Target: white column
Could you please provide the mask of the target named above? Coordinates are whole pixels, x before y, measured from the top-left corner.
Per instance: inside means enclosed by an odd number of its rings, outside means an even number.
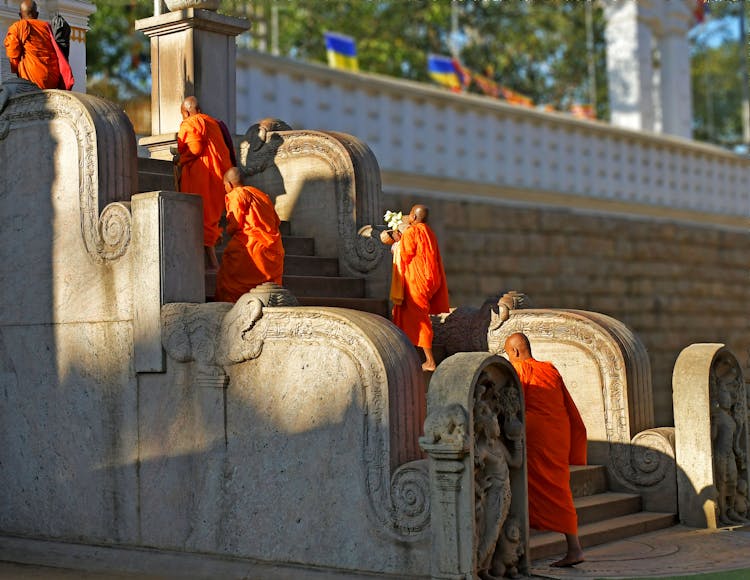
[[[676,2],[666,2],[662,4],[663,10],[661,21],[661,33],[658,42],[661,59],[660,95],[662,115],[662,133],[688,138],[692,138],[692,95],[690,65],[690,48],[687,34],[693,23],[691,8],[696,3]]]
[[[643,15],[647,7],[633,0],[607,0],[604,5],[607,23],[605,34],[607,46],[607,65],[611,118],[612,124],[633,129],[653,131],[655,117],[653,92],[652,36]]]

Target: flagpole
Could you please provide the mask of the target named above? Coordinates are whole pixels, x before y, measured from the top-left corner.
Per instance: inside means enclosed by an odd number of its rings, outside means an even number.
[[[747,146],[750,145],[750,93],[748,67],[748,50],[750,50],[750,44],[748,44],[746,25],[746,15],[745,11],[746,5],[745,0],[740,0],[740,36],[739,40],[740,44],[740,59],[742,74],[742,116],[743,144]]]
[[[593,0],[585,0],[585,19],[586,37],[589,85],[589,98],[592,109],[596,116],[597,104],[597,96],[596,75],[593,32],[593,17],[592,10]]]
[[[450,44],[451,54],[454,58],[458,57],[457,37],[458,33],[458,4],[457,0],[451,0],[451,25]]]

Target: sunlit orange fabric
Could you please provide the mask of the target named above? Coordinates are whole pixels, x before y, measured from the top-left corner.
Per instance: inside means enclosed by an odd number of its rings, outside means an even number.
[[[215,246],[221,234],[219,222],[224,211],[224,196],[223,175],[231,166],[230,154],[217,121],[207,115],[201,113],[190,116],[182,121],[178,134],[178,148],[182,170],[180,185],[180,192],[199,194],[203,200],[203,214],[204,246]]]
[[[432,230],[424,223],[414,223],[404,232],[400,241],[400,261],[404,287],[404,297],[402,305],[394,305],[392,316],[394,323],[403,330],[412,343],[420,347],[432,348],[433,331],[429,316],[449,311],[449,304],[447,283],[436,237]]]
[[[215,300],[225,302],[235,302],[245,293],[254,287],[265,282],[274,282],[281,285],[284,262],[284,251],[279,230],[280,221],[272,202],[266,194],[253,187],[245,186],[236,188],[226,195],[227,230],[232,237],[224,251],[218,273]]]
[[[7,56],[11,65],[11,70],[21,78],[31,81],[42,89],[57,89],[60,82],[60,71],[57,54],[50,33],[49,25],[45,22],[37,19],[21,19],[10,26],[4,41]]]
[[[527,450],[529,523],[531,528],[573,534],[577,533],[577,517],[569,484],[570,476],[569,465],[586,465],[586,430],[579,413],[559,373],[552,363],[538,361],[533,358],[513,363],[522,384],[525,401]]]

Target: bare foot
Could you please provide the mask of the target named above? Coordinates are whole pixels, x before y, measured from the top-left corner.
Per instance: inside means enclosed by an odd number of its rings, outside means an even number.
[[[567,557],[558,561],[556,561],[549,565],[552,567],[572,567],[585,561],[582,557],[580,558],[573,558]]]
[[[436,367],[435,363],[430,363],[426,362],[422,364],[422,370],[427,372],[431,372],[435,371]]]

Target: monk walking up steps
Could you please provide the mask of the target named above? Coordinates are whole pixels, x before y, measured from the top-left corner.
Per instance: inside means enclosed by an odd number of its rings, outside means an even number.
[[[284,251],[279,230],[280,221],[273,204],[267,195],[254,187],[242,185],[240,170],[236,167],[231,167],[224,176],[224,186],[226,191],[227,231],[232,237],[222,255],[222,262],[218,272],[215,300],[225,302],[235,302],[245,293],[256,286],[265,282],[281,284],[284,264]]]
[[[221,235],[219,222],[224,211],[224,193],[223,176],[232,165],[230,153],[217,120],[201,112],[197,98],[193,96],[186,97],[181,106],[182,122],[177,136],[179,185],[180,191],[200,195],[203,200],[203,220],[204,244],[208,268],[217,269],[218,265],[215,250],[215,246]]]
[[[392,313],[393,322],[405,333],[412,343],[424,350],[425,361],[421,367],[426,371],[435,371],[436,365],[432,350],[433,330],[429,314],[440,314],[449,310],[448,287],[436,236],[427,224],[429,212],[425,205],[415,205],[403,220],[410,225],[402,235],[394,231],[394,239],[399,242],[399,263],[400,273],[403,280],[403,301],[399,304],[395,304]]]
[[[38,19],[38,11],[36,3],[32,0],[25,0],[20,4],[19,13],[20,19],[11,25],[5,38],[4,44],[11,69],[18,77],[32,82],[42,89],[71,89],[75,82],[68,62],[54,39],[52,31],[48,23]]]
[[[559,373],[552,363],[536,361],[532,356],[529,340],[524,334],[516,333],[507,338],[504,349],[519,376],[525,400],[528,480],[528,494],[529,526],[534,529],[555,531],[565,534],[567,542],[567,552],[564,558],[551,565],[557,567],[570,567],[585,561],[578,535],[577,516],[570,487],[570,465],[585,465],[587,446],[586,430],[578,411]]]

